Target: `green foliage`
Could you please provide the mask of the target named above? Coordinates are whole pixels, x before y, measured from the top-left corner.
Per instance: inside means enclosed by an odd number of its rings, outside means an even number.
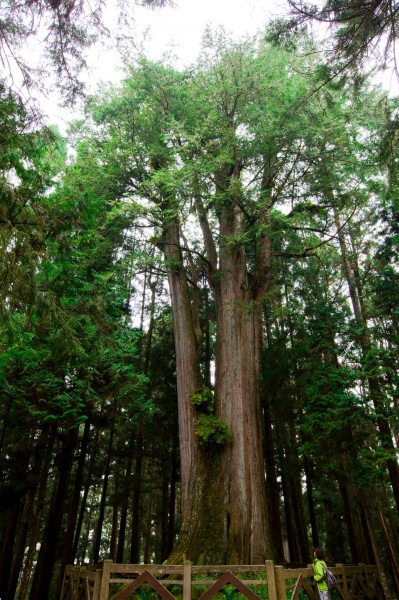
[[[213,415],[207,414],[202,414],[197,417],[194,429],[196,437],[200,446],[212,447],[224,444],[232,439],[232,433],[223,421]]]
[[[214,397],[213,390],[207,387],[202,387],[196,389],[191,395],[191,399],[193,403],[200,411],[205,412],[212,413],[214,406]]]
[[[199,445],[209,447],[221,445],[232,439],[232,433],[224,422],[212,414],[214,410],[214,397],[213,390],[207,387],[196,388],[191,395],[191,400],[199,413],[196,419],[194,430]]]

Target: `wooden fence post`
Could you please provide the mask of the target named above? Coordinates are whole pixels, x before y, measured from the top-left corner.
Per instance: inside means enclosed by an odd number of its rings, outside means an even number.
[[[345,569],[345,565],[344,565],[340,563],[336,563],[335,568],[335,574],[341,573],[342,579],[342,589],[345,598],[350,598],[348,583],[348,582]]]
[[[269,600],[278,600],[275,575],[274,564],[272,560],[266,560],[266,573],[267,577],[268,597]]]
[[[113,561],[111,560],[104,560],[102,567],[101,582],[100,593],[99,600],[109,600],[109,587],[111,568]]]
[[[191,562],[189,561],[185,561],[183,567],[183,600],[191,600],[191,585],[192,587],[191,578],[192,574],[191,569]]]
[[[93,593],[92,600],[99,600],[100,598],[100,592],[102,579],[101,577],[101,573],[100,569],[95,571],[95,576],[93,589]]]
[[[276,566],[274,567],[275,573],[275,579],[277,595],[277,600],[285,600],[286,598],[286,592],[284,567],[282,566]]]

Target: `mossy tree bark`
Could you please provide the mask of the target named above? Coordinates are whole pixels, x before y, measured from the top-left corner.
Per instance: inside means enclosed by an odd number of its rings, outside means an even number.
[[[265,489],[265,473],[262,449],[261,412],[260,405],[261,299],[268,282],[267,272],[270,266],[270,240],[260,235],[257,262],[258,278],[249,276],[244,244],[231,244],[232,237],[241,231],[243,215],[234,201],[234,188],[239,186],[239,165],[218,174],[219,183],[230,196],[219,216],[220,238],[218,252],[202,205],[197,199],[197,207],[208,257],[209,281],[214,292],[217,323],[215,361],[215,416],[223,420],[233,436],[218,448],[216,444],[200,445],[194,431],[198,416],[191,398],[192,392],[202,384],[198,354],[198,334],[195,324],[199,321],[192,313],[186,273],[183,266],[178,225],[169,223],[164,227],[165,253],[174,321],[179,407],[179,424],[181,464],[182,527],[177,545],[169,560],[173,563],[187,557],[194,562],[227,563],[258,563],[274,555],[268,530]]]

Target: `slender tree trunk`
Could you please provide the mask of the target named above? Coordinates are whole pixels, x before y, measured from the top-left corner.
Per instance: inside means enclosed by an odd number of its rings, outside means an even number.
[[[116,562],[123,563],[124,559],[124,555],[126,532],[129,501],[129,493],[131,484],[134,441],[134,431],[131,436],[126,464],[126,468],[124,476],[124,481],[122,487],[122,494],[119,529],[116,557]]]
[[[204,350],[204,385],[210,388],[212,387],[211,376],[211,346],[210,325],[211,319],[210,314],[209,291],[208,287],[205,287],[204,293],[205,309],[205,317],[204,340],[205,347]]]
[[[82,527],[85,515],[86,514],[87,500],[90,488],[95,459],[97,454],[98,446],[98,442],[100,431],[99,426],[95,430],[95,434],[94,439],[91,445],[91,457],[88,469],[86,475],[86,480],[84,488],[83,496],[81,501],[79,513],[76,526],[72,552],[72,557],[77,557],[79,543],[81,536]]]
[[[7,511],[7,523],[4,529],[3,540],[1,551],[1,561],[0,584],[0,598],[8,599],[9,598],[8,594],[10,579],[15,538],[17,530],[20,508],[22,500],[19,500],[14,503],[13,507]]]
[[[284,559],[284,554],[280,513],[280,489],[277,477],[274,452],[272,423],[271,418],[270,404],[267,399],[264,405],[264,434],[263,438],[264,456],[266,468],[266,491],[268,503],[268,512],[270,516],[270,534],[274,542],[277,560],[281,563]]]
[[[111,532],[110,545],[109,558],[115,562],[124,562],[118,560],[117,555],[117,540],[118,534],[119,512],[119,505],[117,501],[114,501],[112,508],[112,527]]]
[[[23,565],[29,531],[32,522],[39,517],[40,511],[37,510],[38,506],[44,506],[39,502],[34,503],[38,485],[39,491],[42,484],[43,463],[46,471],[48,470],[49,454],[46,455],[46,450],[48,446],[52,447],[49,437],[50,432],[48,427],[44,427],[33,449],[32,473],[36,475],[35,482],[35,486],[30,489],[24,498],[23,507],[21,518],[19,523],[12,556],[12,563],[6,600],[14,600],[18,583],[19,576]]]
[[[100,549],[102,533],[102,530],[104,522],[105,510],[107,498],[107,493],[109,477],[114,435],[115,429],[115,420],[113,418],[110,432],[108,448],[105,465],[103,482],[101,495],[99,512],[97,522],[93,552],[93,563],[98,564],[100,556]]]
[[[348,537],[349,545],[351,553],[352,560],[355,564],[361,562],[360,554],[359,550],[352,517],[353,513],[351,505],[349,493],[347,484],[343,477],[338,477],[338,484],[342,499],[343,505],[343,511],[346,528],[348,533]]]
[[[142,472],[143,448],[143,442],[141,430],[138,427],[136,439],[136,457],[134,473],[132,496],[132,520],[131,529],[130,552],[130,563],[135,564],[140,563],[140,500],[141,494]]]
[[[67,522],[67,529],[65,539],[63,545],[63,553],[61,563],[60,576],[58,586],[58,596],[61,590],[65,568],[68,564],[73,564],[75,557],[73,553],[73,545],[75,528],[76,528],[80,497],[83,484],[84,468],[87,456],[90,432],[90,423],[88,418],[85,423],[81,441],[80,452],[76,470],[74,485]]]
[[[176,498],[176,489],[178,477],[178,441],[177,430],[173,438],[169,488],[169,502],[168,511],[167,528],[165,532],[165,543],[163,555],[164,556],[163,561],[171,554],[174,545],[175,529]]]
[[[143,536],[144,540],[144,545],[143,560],[144,564],[148,564],[152,561],[150,560],[151,546],[151,533],[152,529],[153,507],[153,496],[150,492],[147,499],[147,511],[144,526]],[[150,471],[150,480],[152,480],[152,474]]]
[[[319,538],[316,515],[313,493],[312,470],[306,455],[303,460],[304,464],[304,468],[306,481],[306,485],[308,506],[309,516],[311,526],[312,542],[313,548],[316,548],[320,546]]]
[[[44,455],[42,467],[40,472],[40,476],[38,488],[35,498],[34,505],[34,512],[35,518],[31,525],[28,537],[28,548],[24,563],[19,589],[18,600],[25,600],[28,594],[28,590],[34,563],[37,552],[36,548],[39,540],[42,523],[42,516],[45,509],[47,494],[47,486],[50,467],[53,453],[54,439],[54,435],[49,431],[46,436],[47,444],[43,451]]]
[[[399,594],[399,567],[393,546],[391,538],[387,529],[384,516],[381,510],[379,508],[378,512],[380,523],[382,528],[383,534],[385,541],[385,545],[392,569],[392,577],[395,589],[396,595],[397,597]]]
[[[390,591],[388,582],[388,578],[385,571],[384,562],[380,552],[380,548],[377,540],[375,536],[375,528],[372,522],[370,512],[368,506],[368,502],[363,501],[362,506],[369,535],[378,570],[386,600],[391,600],[392,597]]]
[[[65,434],[59,456],[57,483],[50,512],[48,517],[47,526],[43,536],[38,558],[31,591],[29,596],[30,600],[41,600],[48,597],[52,577],[57,556],[57,548],[60,535],[65,501],[73,462],[77,438],[77,430],[73,429]]]
[[[18,461],[14,463],[16,472],[14,476],[19,485],[17,487],[11,486],[9,493],[4,494],[3,501],[3,519],[4,527],[0,544],[0,598],[6,598],[8,593],[10,583],[12,574],[12,564],[21,516],[23,509],[26,496],[29,492],[29,488],[24,488],[24,480],[27,476],[29,471],[30,454],[32,451],[32,445],[33,437],[24,436],[19,442],[15,453],[18,457]]]
[[[159,548],[160,550],[159,555],[156,559],[156,561],[161,563],[167,559],[168,555],[166,551],[167,540],[168,526],[168,495],[169,482],[170,478],[169,476],[168,469],[164,468],[162,471],[161,494],[161,507],[160,530],[159,536],[160,540]]]
[[[33,510],[34,490],[30,490],[25,497],[22,513],[15,540],[14,549],[12,556],[12,563],[10,571],[9,581],[5,600],[14,600],[18,583],[19,576],[23,563],[24,553],[26,546],[27,537],[30,523],[33,515]],[[0,595],[1,598],[4,597]]]
[[[338,213],[334,207],[334,214],[336,226],[339,232],[338,236],[341,250],[343,269],[347,280],[354,313],[357,325],[360,332],[358,336],[359,343],[361,347],[363,359],[363,366],[366,372],[366,377],[368,384],[370,396],[375,408],[377,424],[379,431],[381,443],[383,447],[391,457],[386,460],[386,464],[388,471],[398,514],[399,514],[399,467],[396,458],[396,452],[393,441],[388,418],[385,416],[386,410],[384,404],[384,396],[381,383],[375,374],[377,365],[372,363],[374,362],[371,338],[368,328],[367,322],[364,316],[361,291],[356,284],[356,279],[353,274],[353,270],[348,255],[345,238],[342,229]]]

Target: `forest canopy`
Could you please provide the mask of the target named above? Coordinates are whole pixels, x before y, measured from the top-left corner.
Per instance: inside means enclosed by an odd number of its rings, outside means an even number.
[[[271,43],[265,35],[235,43],[222,30],[206,33],[200,58],[191,68],[179,69],[169,62],[140,58],[119,86],[105,85],[87,101],[84,118],[72,123],[66,141],[53,128],[35,129],[26,106],[4,85],[0,95],[1,174],[0,187],[0,346],[0,485],[0,598],[58,598],[64,566],[71,563],[183,561],[220,564],[310,563],[313,547],[324,546],[331,562],[377,564],[387,592],[399,589],[398,553],[399,474],[398,463],[398,193],[397,101],[366,82],[355,90],[342,80],[321,84],[314,43],[306,34],[296,36],[294,49]]]

